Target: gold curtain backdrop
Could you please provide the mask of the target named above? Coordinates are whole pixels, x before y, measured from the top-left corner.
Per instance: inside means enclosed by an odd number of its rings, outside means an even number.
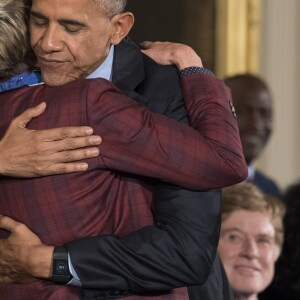
[[[260,39],[261,15],[261,0],[217,0],[216,17],[216,74],[220,77],[246,72],[257,73],[259,72],[260,59],[259,58],[260,47],[259,43]]]

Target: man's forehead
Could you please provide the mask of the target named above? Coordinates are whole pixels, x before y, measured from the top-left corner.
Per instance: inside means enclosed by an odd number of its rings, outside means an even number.
[[[272,224],[268,224],[270,225],[266,227],[260,227],[256,229],[251,228],[253,229],[247,228],[246,230],[237,225],[238,226],[232,225],[234,226],[226,226],[222,227],[221,232],[221,236],[225,236],[224,235],[233,233],[240,234],[246,236],[257,238],[258,237],[266,237],[273,238],[275,237],[275,233],[274,228]]]
[[[33,0],[32,4],[31,13],[32,15],[41,17],[50,21],[67,23],[72,25],[72,23],[86,27],[92,27],[97,24],[97,19],[102,20],[106,19],[105,15],[99,9],[95,9],[94,5],[90,5],[92,0]]]
[[[94,12],[102,13],[99,5],[95,5],[95,1],[91,0],[32,0],[32,9],[38,10],[42,10],[48,13],[53,13],[58,14],[56,15],[63,14],[74,13],[79,15]]]
[[[245,90],[235,91],[232,94],[233,98],[233,102],[236,104],[250,103],[261,103],[267,106],[271,106],[272,104],[272,96],[268,90],[264,89],[259,89],[254,90],[246,89]]]
[[[236,210],[229,214],[227,218],[222,222],[222,231],[234,230],[238,230],[242,232],[253,232],[270,233],[274,232],[274,227],[271,220],[269,213],[265,212],[255,211],[251,211],[240,209],[241,210]]]

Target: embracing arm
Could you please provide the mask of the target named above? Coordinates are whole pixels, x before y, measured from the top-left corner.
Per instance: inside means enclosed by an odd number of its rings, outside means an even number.
[[[100,159],[103,167],[156,178],[187,188],[200,190],[205,189],[219,188],[237,183],[245,179],[247,175],[247,168],[242,151],[237,124],[230,107],[230,94],[223,82],[211,76],[200,74],[193,74],[182,78],[181,82],[187,109],[190,115],[190,121],[193,128],[161,115],[152,113],[139,104],[116,92],[112,86],[101,93],[98,99],[100,105],[96,105],[91,99],[93,94],[99,94],[100,88],[99,83],[95,82],[90,84],[87,113],[91,127],[104,138],[101,147]],[[178,97],[178,101],[182,102],[182,98]]]
[[[235,112],[232,102],[230,89],[220,80],[214,77],[212,72],[203,68],[201,59],[192,48],[184,44],[164,42],[145,42],[141,44],[144,53],[160,64],[166,65],[171,64],[175,65],[180,70],[181,86],[185,105],[191,127],[198,131],[203,138],[206,144],[202,146],[205,152],[201,153],[206,160],[202,161],[206,176],[211,180],[214,178],[221,183],[228,185],[235,184],[247,178],[247,167],[243,153]],[[169,107],[165,114],[175,119],[174,109],[182,100],[181,95],[177,95],[169,105]],[[231,183],[223,181],[225,175]],[[183,141],[188,142],[190,135]],[[220,185],[215,187],[225,187]]]
[[[87,162],[76,162],[81,160],[99,155],[99,149],[91,146],[99,145],[101,141],[100,137],[93,135],[93,129],[87,126],[79,127],[66,127],[40,131],[27,129],[26,126],[31,119],[37,117],[43,113],[46,108],[46,104],[42,103],[36,107],[28,109],[23,113],[12,121],[4,136],[0,141],[0,174],[13,177],[36,177],[49,175],[85,171],[88,167]]]
[[[204,192],[193,192],[162,184],[156,186],[154,195],[156,199],[154,209],[155,225],[146,227],[120,238],[112,235],[102,236],[74,241],[67,244],[68,250],[75,269],[84,288],[128,290],[136,292],[165,290],[188,285],[203,284],[208,277],[216,254],[218,241],[220,221],[220,207],[221,191],[215,190]]]
[[[84,288],[114,290],[126,290],[136,293],[167,290],[178,287],[204,283],[210,273],[217,249],[220,221],[220,201],[221,193],[218,189],[207,192],[195,192],[182,190],[178,188],[162,184],[155,187],[155,197],[159,197],[155,203],[154,210],[156,225],[148,226],[122,237],[107,235],[76,240],[67,244],[71,260]],[[51,277],[52,255],[54,247],[45,245],[24,225],[5,217],[0,217],[0,226],[12,232],[9,238],[1,241],[0,246],[1,261],[0,268],[0,282],[25,281],[32,277],[47,279]]]

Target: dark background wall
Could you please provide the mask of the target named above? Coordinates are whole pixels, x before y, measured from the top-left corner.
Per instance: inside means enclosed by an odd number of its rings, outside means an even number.
[[[168,41],[184,43],[193,47],[202,59],[204,66],[214,71],[215,69],[215,18],[216,0],[128,0],[127,11],[133,12],[135,16],[135,24],[130,35],[133,40],[138,43],[145,40],[156,41]]]

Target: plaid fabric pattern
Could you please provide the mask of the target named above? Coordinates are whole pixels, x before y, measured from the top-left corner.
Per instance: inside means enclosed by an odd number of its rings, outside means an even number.
[[[195,119],[204,118],[203,122],[195,122],[195,128],[204,127],[204,134],[202,138],[196,131],[172,121],[168,124],[164,116],[148,114],[142,106],[116,93],[116,89],[106,80],[79,80],[57,88],[41,86],[20,89],[16,91],[0,94],[0,137],[4,134],[11,119],[21,113],[27,108],[38,104],[43,98],[47,103],[47,108],[44,114],[30,122],[29,128],[44,129],[65,126],[88,125],[93,127],[95,133],[103,137],[103,142],[100,146],[101,155],[97,158],[89,159],[89,172],[33,178],[32,180],[0,177],[0,213],[11,217],[25,224],[37,234],[45,244],[60,245],[81,237],[103,234],[112,234],[122,235],[153,223],[151,208],[151,185],[133,176],[112,170],[117,170],[155,177],[189,187],[198,188],[205,186],[214,187],[228,184],[227,179],[224,175],[224,182],[217,182],[214,175],[218,172],[231,173],[235,163],[239,164],[243,158],[238,140],[230,140],[226,132],[228,128],[236,125],[229,106],[225,102],[222,87],[216,98],[213,90],[217,87],[218,83],[211,84],[200,92],[209,96],[203,101],[199,101],[197,109],[202,110],[204,105],[212,105],[207,115],[196,116]],[[47,281],[38,281],[31,284],[22,285],[14,284],[0,284],[0,299],[21,300],[27,299],[34,300],[52,299],[59,300],[80,299],[80,289],[68,286],[59,286]],[[200,75],[189,75],[189,81],[183,81],[183,89],[187,85],[192,95],[191,102],[198,98],[199,84],[197,84]],[[174,290],[171,294],[146,299],[182,300],[188,299],[186,288]],[[227,125],[219,124],[216,119],[224,111],[228,116]],[[129,296],[128,300],[145,299],[138,296]],[[205,140],[210,134],[212,143],[207,146]],[[209,97],[215,98],[215,103],[210,104]],[[199,157],[204,159],[196,166],[195,161],[199,161]],[[214,169],[210,163],[217,159]],[[224,149],[228,143],[229,151]],[[193,110],[189,111],[193,118]],[[179,131],[179,126],[185,127]]]

